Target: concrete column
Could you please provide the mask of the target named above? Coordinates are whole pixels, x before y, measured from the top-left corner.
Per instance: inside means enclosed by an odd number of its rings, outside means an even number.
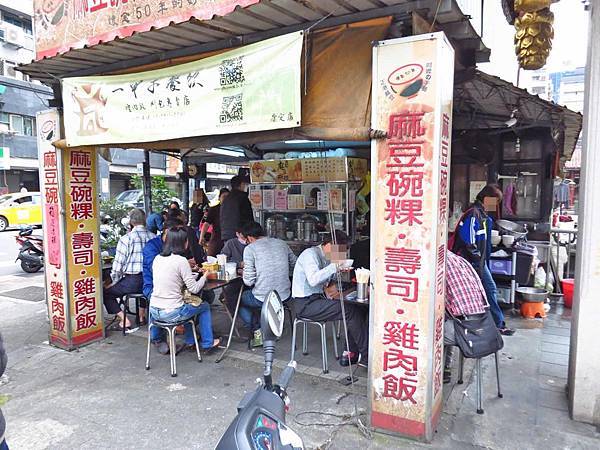
[[[592,1],[590,30],[588,40],[588,54],[586,70],[586,93],[584,113],[583,151],[581,169],[579,236],[578,236],[575,292],[569,367],[569,400],[571,416],[576,420],[600,425],[600,352],[597,347],[600,337],[600,237],[598,230],[600,219],[600,153],[600,73],[600,0]]]

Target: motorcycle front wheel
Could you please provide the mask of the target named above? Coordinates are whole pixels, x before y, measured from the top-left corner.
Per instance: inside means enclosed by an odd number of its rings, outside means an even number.
[[[39,271],[42,267],[42,266],[29,263],[25,261],[21,260],[21,266],[22,270],[28,273],[35,273]]]

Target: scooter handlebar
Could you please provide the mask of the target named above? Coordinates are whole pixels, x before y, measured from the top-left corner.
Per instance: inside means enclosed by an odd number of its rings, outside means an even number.
[[[297,364],[296,361],[290,361],[280,376],[278,384],[281,388],[285,390],[290,382],[295,372]]]

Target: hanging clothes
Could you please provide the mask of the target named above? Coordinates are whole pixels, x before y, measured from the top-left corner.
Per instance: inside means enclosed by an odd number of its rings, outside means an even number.
[[[516,190],[514,183],[511,181],[506,184],[503,193],[503,203],[502,201],[503,209],[503,215],[507,215],[507,214],[512,216],[516,215],[516,211],[517,201],[516,194],[515,190]]]
[[[555,185],[554,196],[554,200],[558,203],[563,205],[568,208],[570,201],[570,195],[569,180],[561,180],[563,181]]]

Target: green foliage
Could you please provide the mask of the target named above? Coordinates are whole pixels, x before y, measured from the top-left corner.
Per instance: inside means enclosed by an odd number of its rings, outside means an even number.
[[[108,237],[101,240],[101,250],[107,250],[116,248],[119,238],[126,233],[125,227],[121,224],[121,220],[126,217],[131,208],[130,208],[112,199],[110,200],[103,200],[100,202],[101,222],[107,214],[112,219],[110,224],[102,224],[101,227],[107,231]]]
[[[151,176],[151,185],[152,207],[153,211],[160,211],[170,199],[177,196],[175,192],[168,188],[164,176]],[[136,189],[143,189],[143,178],[137,175],[133,175],[131,180]]]

